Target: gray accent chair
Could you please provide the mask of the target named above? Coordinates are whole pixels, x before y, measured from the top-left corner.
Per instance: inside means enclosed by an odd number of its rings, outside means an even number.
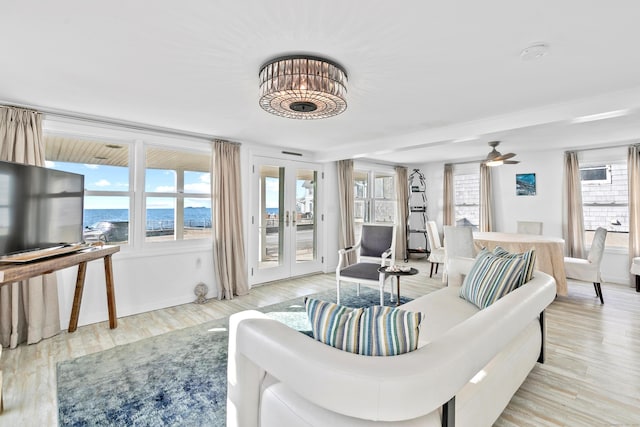
[[[570,279],[588,282],[592,282],[594,286],[596,297],[599,297],[601,304],[604,304],[601,286],[601,277],[600,266],[604,252],[607,233],[605,228],[599,227],[595,232],[589,253],[587,259],[568,257],[564,258],[566,278]]]
[[[359,296],[361,283],[365,284],[378,285],[380,292],[380,305],[384,305],[384,288],[388,275],[384,273],[379,273],[378,269],[382,266],[391,266],[395,264],[396,229],[395,225],[364,224],[362,228],[361,239],[355,246],[338,250],[339,263],[336,269],[337,303],[340,304],[340,290],[341,282],[357,283],[357,292]],[[346,254],[354,251],[357,255],[357,260],[355,264],[346,266]],[[391,285],[391,301],[394,301],[393,289]]]

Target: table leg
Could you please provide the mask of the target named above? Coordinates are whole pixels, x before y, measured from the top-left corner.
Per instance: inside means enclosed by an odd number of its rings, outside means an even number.
[[[400,275],[396,276],[397,280],[397,295],[396,306],[399,306],[400,304]]]
[[[78,270],[75,291],[70,320],[68,330],[69,333],[75,332],[77,328],[78,318],[83,294],[83,290],[86,272],[87,262],[81,262],[78,266]]]
[[[117,319],[115,297],[113,279],[112,264],[111,255],[109,255],[104,257],[104,264],[106,283],[107,301],[108,305],[109,321],[109,325],[111,329],[117,328]]]

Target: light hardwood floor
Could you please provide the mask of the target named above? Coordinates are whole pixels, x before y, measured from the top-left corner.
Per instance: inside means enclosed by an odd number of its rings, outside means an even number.
[[[569,297],[558,297],[547,311],[547,359],[545,364],[536,366],[497,422],[496,426],[640,426],[640,294],[627,286],[603,284],[605,306],[600,305],[591,285],[569,282]],[[109,330],[107,322],[81,327],[73,334],[63,333],[37,344],[3,351],[1,362],[4,379],[4,412],[0,417],[0,426],[57,426],[56,362],[108,349],[112,347],[224,317],[241,310],[265,306],[297,297],[335,288],[334,274],[326,274],[293,279],[255,287],[249,294],[230,301],[212,300],[203,305],[188,304],[119,319],[118,329]],[[423,260],[411,260],[411,265],[421,270],[417,276],[403,277],[401,294],[414,298],[442,287],[440,276],[428,279],[429,264]]]

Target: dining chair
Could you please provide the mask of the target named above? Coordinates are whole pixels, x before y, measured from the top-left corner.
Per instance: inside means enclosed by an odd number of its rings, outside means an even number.
[[[435,272],[437,275],[439,264],[443,264],[445,261],[445,251],[441,244],[440,237],[438,232],[437,225],[435,221],[427,221],[426,226],[427,234],[430,248],[430,252],[428,260],[431,263],[430,278],[433,276],[435,265]]]
[[[443,226],[444,237],[445,259],[445,268],[443,274],[443,282],[448,284],[448,265],[453,258],[475,258],[475,249],[473,235],[473,227],[469,226]]]
[[[360,241],[354,246],[338,250],[339,263],[336,269],[337,304],[340,304],[340,290],[341,282],[357,283],[357,295],[360,295],[360,284],[370,284],[379,286],[380,294],[380,305],[384,305],[384,288],[388,275],[377,270],[381,267],[395,265],[396,229],[395,224],[388,225],[370,224],[363,224]],[[357,256],[356,263],[346,266],[346,254],[350,252],[355,252]],[[394,301],[393,294],[393,288],[391,285],[391,301]]]
[[[475,250],[473,236],[473,227],[469,226],[444,226],[444,249],[445,247],[446,258],[459,257],[471,258],[475,257]]]
[[[580,281],[592,282],[596,293],[596,296],[600,298],[601,304],[604,304],[601,286],[601,278],[600,265],[604,251],[607,232],[606,228],[598,227],[595,233],[587,259],[568,257],[564,258],[565,271],[567,279],[572,279]]]
[[[517,233],[522,234],[527,234],[542,235],[543,231],[543,223],[535,221],[517,221]]]

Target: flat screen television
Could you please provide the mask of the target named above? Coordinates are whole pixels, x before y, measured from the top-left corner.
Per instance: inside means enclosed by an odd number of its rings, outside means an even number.
[[[29,165],[0,161],[0,256],[83,242],[83,222],[84,176],[82,175]]]

